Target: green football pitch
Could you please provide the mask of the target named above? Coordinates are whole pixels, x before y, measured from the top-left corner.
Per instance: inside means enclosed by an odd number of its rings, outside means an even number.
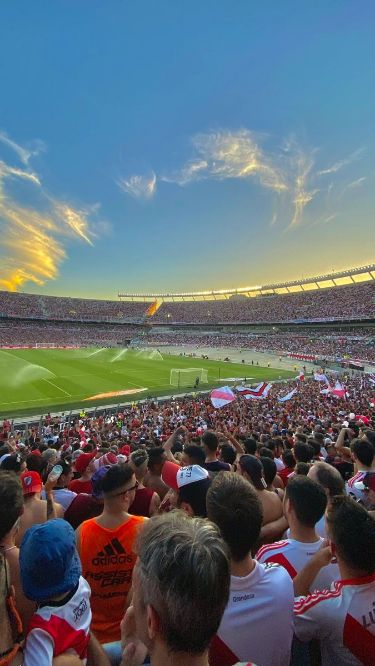
[[[155,350],[139,350],[112,348],[83,348],[77,349],[32,349],[0,350],[0,415],[10,417],[41,414],[52,410],[57,411],[76,408],[90,408],[96,405],[117,404],[142,399],[149,396],[161,396],[192,391],[192,386],[170,386],[170,369],[204,368],[208,370],[208,384],[201,384],[201,390],[232,383],[245,378],[249,383],[288,378],[296,374],[284,370],[165,354],[161,354]]]

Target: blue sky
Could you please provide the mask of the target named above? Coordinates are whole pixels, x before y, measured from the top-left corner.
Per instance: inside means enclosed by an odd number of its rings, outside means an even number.
[[[373,261],[375,188],[374,129],[374,2],[319,1],[313,2],[177,0],[52,0],[3,0],[0,9],[0,62],[1,78],[0,135],[0,288],[55,294],[114,297],[119,291],[182,290],[254,285],[363,264]]]

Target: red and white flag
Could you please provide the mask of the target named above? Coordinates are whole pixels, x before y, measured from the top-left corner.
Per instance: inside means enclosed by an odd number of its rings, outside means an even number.
[[[217,389],[212,390],[210,397],[212,405],[216,408],[220,408],[229,404],[237,398],[229,386],[225,386]]]
[[[329,385],[328,387],[321,390],[320,389],[320,394],[323,395],[328,395],[330,394],[332,390],[332,386]]]
[[[272,383],[263,382],[259,384],[254,388],[240,387],[237,388],[237,392],[241,395],[246,399],[261,399],[266,398],[272,386]]]
[[[336,397],[346,397],[346,390],[344,386],[338,381],[336,381],[335,385],[331,391],[332,395],[334,395]]]
[[[305,377],[303,370],[302,372],[301,370],[299,374],[296,378],[295,376],[295,379],[300,381],[304,381]]]

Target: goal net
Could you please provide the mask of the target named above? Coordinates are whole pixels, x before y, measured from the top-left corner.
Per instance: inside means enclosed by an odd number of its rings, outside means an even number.
[[[197,386],[197,387],[201,384],[208,384],[208,371],[202,368],[186,368],[184,369],[172,369],[170,372],[170,385],[178,387],[192,387]]]

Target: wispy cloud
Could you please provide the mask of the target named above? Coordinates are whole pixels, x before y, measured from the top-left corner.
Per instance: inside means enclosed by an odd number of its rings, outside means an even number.
[[[317,172],[318,176],[326,175],[336,173],[343,168],[351,164],[360,158],[363,154],[365,149],[363,147],[356,150],[347,157],[334,163],[329,167],[321,170]]]
[[[5,132],[0,132],[0,142],[1,142],[12,150],[18,157],[21,162],[26,166],[27,166],[31,158],[37,155],[45,150],[45,145],[42,141],[38,140],[34,142],[34,149],[29,149],[22,146],[11,139],[9,137]]]
[[[12,165],[0,160],[0,288],[15,291],[29,281],[42,286],[46,281],[57,278],[60,266],[67,256],[66,245],[69,238],[78,238],[92,245],[91,224],[89,220],[89,211],[77,209],[65,202],[52,197],[43,187],[40,176],[29,168],[30,159],[39,151],[25,149],[1,133],[0,141],[13,151],[15,155],[25,168]],[[27,204],[28,192],[19,191],[19,185],[28,181],[33,187],[32,205]],[[18,182],[16,197],[11,185]]]
[[[157,179],[155,173],[153,173],[149,176],[134,175],[129,178],[119,178],[117,182],[118,185],[122,191],[138,199],[150,199],[156,193],[156,185]]]
[[[193,137],[192,143],[196,156],[175,173],[163,175],[160,179],[169,182],[174,182],[180,185],[186,185],[195,181],[209,178],[218,180],[231,179],[253,179],[257,181],[263,186],[278,192],[286,191],[288,187],[284,174],[273,156],[265,153],[253,133],[245,129],[236,132],[222,131],[213,133],[199,134]]]
[[[173,170],[166,170],[148,177],[136,175],[121,179],[118,184],[124,192],[138,198],[151,198],[156,191],[156,181],[174,184],[184,187],[196,182],[207,180],[223,181],[233,179],[246,181],[256,186],[267,189],[271,193],[274,213],[270,223],[271,227],[280,222],[285,231],[295,230],[304,225],[315,225],[314,220],[330,220],[336,213],[337,204],[342,194],[342,180],[339,172],[345,167],[349,167],[363,156],[364,148],[359,148],[346,157],[324,168],[319,164],[322,154],[315,148],[305,148],[292,136],[283,140],[278,148],[272,151],[266,148],[269,137],[257,134],[245,128],[237,131],[225,130],[196,134],[191,141],[192,150],[189,158],[179,167]],[[344,187],[344,191],[360,186],[365,178],[360,178]],[[322,176],[331,175],[330,183],[327,187]]]
[[[353,189],[355,189],[361,187],[367,179],[367,177],[361,177],[359,178],[354,180],[348,183],[344,188],[342,193],[343,193],[348,190]]]

